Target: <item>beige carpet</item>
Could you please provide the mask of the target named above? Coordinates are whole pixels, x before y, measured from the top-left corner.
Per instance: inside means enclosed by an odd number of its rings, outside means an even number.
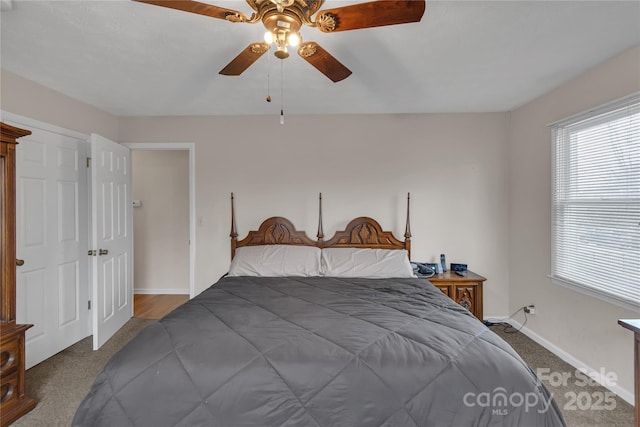
[[[27,395],[41,400],[35,409],[12,425],[18,427],[40,427],[69,426],[76,409],[88,391],[98,373],[112,355],[142,329],[155,321],[134,318],[98,351],[92,351],[91,336],[27,371]],[[583,402],[571,402],[571,396],[581,394],[596,397],[609,391],[601,387],[577,386],[575,380],[568,380],[566,386],[554,387],[548,385],[562,411],[569,427],[633,427],[633,407],[615,396],[614,404],[602,402],[602,406],[615,407],[611,410],[597,410]],[[533,369],[546,368],[551,372],[565,373],[574,373],[575,369],[521,333],[507,334],[502,327],[495,326],[491,329],[500,335],[516,349]]]
[[[634,427],[634,407],[601,386],[582,385],[586,382],[584,376],[576,375],[576,369],[553,354],[522,333],[506,333],[503,326],[493,326],[490,328],[508,342],[521,356],[524,360],[536,373],[538,369],[543,369],[552,380],[552,384],[548,381],[542,381],[553,395],[556,402],[562,411],[568,426],[575,427]],[[567,379],[561,380],[562,374]],[[510,327],[507,331],[514,331]],[[610,410],[606,408],[614,408]]]
[[[26,395],[40,400],[35,409],[16,421],[12,426],[18,427],[45,427],[70,426],[76,410],[97,376],[111,356],[146,326],[156,321],[133,318],[97,351],[92,351],[92,336],[88,337],[39,364],[26,371]]]

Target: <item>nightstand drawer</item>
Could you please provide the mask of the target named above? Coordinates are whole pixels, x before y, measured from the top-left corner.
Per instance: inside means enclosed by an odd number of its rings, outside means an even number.
[[[482,289],[485,278],[470,271],[467,272],[466,276],[459,276],[452,272],[448,271],[447,272],[435,275],[427,279],[438,288],[446,295],[468,310],[481,321],[483,320],[483,296]]]
[[[452,299],[459,304],[471,312],[475,314],[477,313],[477,300],[478,302],[477,294],[478,284],[473,284],[471,285],[453,285],[453,294]]]
[[[450,285],[448,284],[438,284],[434,283],[434,285],[438,288],[446,295],[450,297],[451,297],[450,292]]]

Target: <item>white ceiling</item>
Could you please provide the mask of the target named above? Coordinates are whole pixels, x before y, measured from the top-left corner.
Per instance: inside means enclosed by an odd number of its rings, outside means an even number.
[[[251,42],[261,41],[264,30],[261,24],[240,24],[126,0],[94,1],[42,1],[14,0],[7,10],[8,0],[2,0],[0,65],[5,69],[118,116],[278,114],[283,100],[286,114],[473,112],[510,111],[640,42],[640,1],[427,1],[425,16],[417,23],[327,34],[306,26],[301,31],[305,41],[316,41],[354,73],[344,81],[335,84],[295,54],[282,62],[268,52],[239,77],[220,76],[218,72]],[[213,4],[252,14],[244,1],[208,0]],[[362,2],[328,0],[321,9]],[[284,95],[281,99],[281,64],[284,72]],[[265,102],[269,92],[273,102]]]

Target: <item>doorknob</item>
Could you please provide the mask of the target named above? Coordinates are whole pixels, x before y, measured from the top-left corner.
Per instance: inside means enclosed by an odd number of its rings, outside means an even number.
[[[99,251],[99,255],[106,255],[108,254],[108,250],[104,249],[100,249]]]
[[[24,264],[24,260],[22,259],[16,259],[16,265],[19,266],[23,266]]]

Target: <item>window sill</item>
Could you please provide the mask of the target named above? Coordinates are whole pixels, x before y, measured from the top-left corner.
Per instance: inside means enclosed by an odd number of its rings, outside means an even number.
[[[576,291],[585,295],[593,297],[600,300],[637,313],[640,311],[640,301],[636,302],[622,298],[594,288],[549,275],[549,277],[554,284]]]

